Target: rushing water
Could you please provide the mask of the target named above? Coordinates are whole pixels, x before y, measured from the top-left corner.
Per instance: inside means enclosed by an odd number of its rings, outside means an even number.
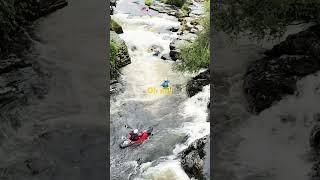
[[[215,61],[214,70],[221,78],[219,86],[214,93],[216,99],[214,108],[215,112],[213,119],[222,125],[222,121],[228,123],[228,128],[223,129],[223,135],[216,141],[219,147],[215,156],[216,160],[215,165],[218,170],[214,174],[214,178],[219,179],[257,179],[261,180],[268,179],[278,180],[287,179],[309,179],[308,175],[311,171],[312,163],[309,159],[310,154],[309,139],[310,129],[317,119],[320,112],[319,105],[319,73],[305,77],[297,82],[297,90],[295,94],[286,96],[269,108],[256,115],[252,114],[247,111],[247,102],[243,94],[243,76],[246,71],[247,65],[252,61],[257,60],[263,57],[261,53],[280,42],[272,42],[268,41],[258,45],[251,41],[245,38],[237,40],[237,44],[232,46],[224,41],[225,37],[221,35],[216,40],[217,47],[215,53],[217,61]],[[288,36],[287,35],[301,31],[304,27],[296,26],[288,27],[288,31],[281,40]]]
[[[184,180],[189,179],[181,167],[179,162],[176,158],[176,154],[185,148],[194,140],[203,136],[209,133],[209,123],[206,122],[207,116],[206,108],[209,101],[209,86],[205,86],[204,90],[192,98],[187,98],[185,87],[187,80],[192,76],[189,74],[185,74],[172,70],[173,62],[161,60],[160,58],[162,54],[169,54],[169,43],[178,36],[175,33],[168,30],[172,27],[178,27],[180,24],[176,18],[165,14],[160,14],[151,10],[146,11],[142,9],[144,6],[144,1],[123,0],[118,2],[113,18],[121,24],[124,32],[120,36],[127,44],[132,63],[122,69],[121,81],[124,85],[124,92],[117,95],[111,103],[111,108],[110,112],[111,120],[111,139],[110,143],[111,167],[111,179],[165,179],[169,180],[178,179]],[[151,126],[154,128],[153,136],[145,143],[135,148],[131,147],[124,149],[119,149],[119,144],[129,131],[124,126],[127,125],[141,129]],[[148,93],[147,88],[160,88],[160,84],[166,79],[170,80],[173,93],[171,94]],[[156,46],[162,50],[159,56],[154,56],[149,50],[152,46]]]

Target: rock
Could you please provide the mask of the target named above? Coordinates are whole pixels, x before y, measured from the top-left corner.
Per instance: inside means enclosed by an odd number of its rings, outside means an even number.
[[[179,29],[179,27],[171,27],[169,30],[172,32],[177,32]]]
[[[116,32],[118,34],[122,34],[123,33],[123,29],[122,28],[117,22],[112,19],[111,18],[110,30]]]
[[[210,84],[210,71],[209,69],[205,71],[194,77],[189,81],[188,82],[186,86],[186,90],[189,97],[191,97],[198,93],[198,92],[202,91],[203,87],[209,84]]]
[[[244,82],[243,86],[246,98],[249,104],[249,108],[254,112],[260,112],[265,109],[271,106],[275,102],[281,100],[284,95],[293,94],[296,89],[296,83],[298,79],[310,74],[317,72],[320,68],[320,62],[318,58],[307,56],[283,56],[279,57],[273,57],[271,58],[267,57],[252,63],[249,66],[246,73],[244,77]]]
[[[199,31],[195,28],[191,28],[189,32],[193,34],[197,33]]]
[[[46,15],[51,13],[68,5],[68,2],[65,0],[38,0],[39,4],[40,14],[39,12],[39,17],[42,16]]]
[[[166,60],[171,60],[170,56],[167,54],[165,54],[161,56],[161,59]]]
[[[31,175],[36,175],[41,173],[46,170],[50,168],[51,165],[49,161],[36,158],[32,159],[29,159],[25,161],[25,166],[26,164],[27,169],[29,169]]]
[[[290,35],[286,38],[286,40],[275,46],[270,50],[266,51],[265,54],[270,57],[278,57],[284,54],[291,55],[307,55],[311,56],[320,57],[319,55],[320,51],[320,25],[316,25],[311,27],[304,31],[300,32],[296,34]]]
[[[115,8],[117,1],[118,0],[110,0],[110,6],[114,6]]]
[[[316,126],[315,124],[311,130],[310,134],[309,143],[311,147],[317,150],[320,150],[319,147],[320,149],[320,124],[316,124]]]
[[[307,75],[314,73],[320,69],[320,25],[315,25],[301,32],[288,36],[286,40],[273,47],[272,49],[265,52],[266,57],[260,60],[252,62],[248,68],[244,78],[244,85],[243,85],[246,98],[249,104],[249,108],[253,111],[257,113],[269,107],[274,103],[281,100],[284,95],[294,94],[296,87],[297,80]]]
[[[164,49],[160,46],[156,45],[153,45],[147,50],[153,54],[153,56],[158,56],[163,50]]]
[[[110,41],[113,41],[116,45],[117,43],[118,50],[118,54],[117,52],[115,66],[112,66],[110,63],[110,74],[111,80],[114,80],[120,76],[120,69],[125,66],[131,63],[131,59],[128,52],[128,49],[125,42],[120,38],[118,34],[117,35],[114,31],[110,31]]]
[[[180,56],[181,51],[178,49],[174,50],[171,50],[169,54],[170,58],[174,61],[178,60]]]
[[[206,136],[195,141],[186,149],[184,150],[180,153],[178,155],[181,160],[181,165],[189,177],[192,177],[201,180],[205,179],[203,173],[203,167],[206,154],[205,147],[206,145],[209,141],[209,135]]]

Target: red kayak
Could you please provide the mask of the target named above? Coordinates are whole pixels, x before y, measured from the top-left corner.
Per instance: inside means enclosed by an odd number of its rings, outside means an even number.
[[[134,145],[139,145],[143,143],[144,141],[148,140],[150,135],[152,134],[150,133],[154,130],[153,129],[152,127],[151,127],[146,130],[144,130],[140,133],[142,134],[138,140],[137,141],[133,141],[129,139],[129,135],[127,139],[122,141],[119,146],[121,147],[119,148],[124,148]]]

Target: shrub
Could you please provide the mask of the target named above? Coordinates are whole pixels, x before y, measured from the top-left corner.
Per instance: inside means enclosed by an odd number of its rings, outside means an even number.
[[[153,0],[145,0],[145,5],[150,6],[153,4]]]
[[[203,18],[200,23],[205,28],[200,32],[199,32],[197,37],[195,41],[190,44],[186,45],[181,48],[181,53],[180,57],[182,61],[180,62],[182,63],[177,64],[176,68],[181,71],[195,72],[198,71],[203,68],[209,68],[210,58],[210,24],[209,7],[209,3],[206,3],[206,12],[207,14]]]

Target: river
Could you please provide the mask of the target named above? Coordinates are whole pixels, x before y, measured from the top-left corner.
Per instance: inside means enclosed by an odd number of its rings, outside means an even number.
[[[106,48],[105,13],[101,7],[105,7],[105,1],[68,0],[68,6],[38,20],[34,25],[35,39],[33,51],[31,55],[40,64],[41,68],[49,77],[47,81],[49,92],[41,100],[30,101],[29,105],[22,111],[17,108],[16,113],[22,123],[22,127],[16,132],[15,136],[6,141],[0,151],[1,167],[7,168],[8,179],[66,179],[73,180],[104,179],[107,173],[105,160],[107,139],[106,134],[107,129],[106,122],[107,113],[106,104],[106,67]],[[33,170],[40,173],[34,174],[27,165],[27,161]]]
[[[132,63],[122,69],[122,75],[120,79],[124,87],[124,91],[112,98],[110,111],[111,129],[110,151],[111,179],[115,180],[132,179],[150,179],[187,180],[189,178],[181,167],[176,155],[195,140],[209,134],[210,129],[209,122],[206,122],[207,118],[207,105],[210,95],[209,86],[204,87],[203,91],[191,98],[187,98],[185,86],[187,82],[192,76],[192,74],[181,73],[173,70],[174,62],[161,60],[161,54],[169,54],[169,43],[178,36],[177,34],[168,30],[172,27],[179,27],[180,25],[177,18],[150,10],[144,10],[145,5],[143,0],[119,0],[113,16],[111,17],[121,24],[124,33],[119,35],[127,44]],[[154,128],[153,135],[150,139],[138,147],[132,148],[120,149],[119,144],[129,131],[125,125],[142,129],[152,126]],[[160,88],[160,84],[167,79],[169,80],[173,93],[169,94],[151,93],[146,90],[149,88]],[[149,50],[153,45],[162,48],[160,56],[153,56]]]

